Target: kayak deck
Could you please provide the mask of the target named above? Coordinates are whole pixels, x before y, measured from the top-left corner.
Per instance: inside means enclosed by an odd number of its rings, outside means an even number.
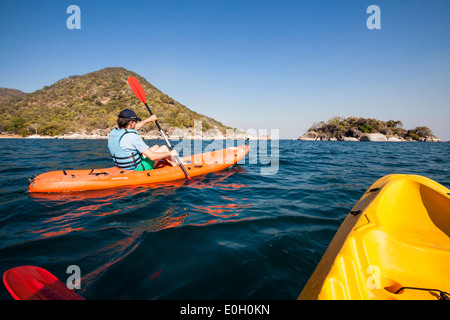
[[[450,190],[434,181],[425,177],[410,175],[388,175],[375,182],[354,206],[335,235],[315,270],[300,294],[299,299],[407,299],[435,299],[444,298],[450,291]]]
[[[148,171],[133,171],[121,169],[116,167],[101,169],[73,170],[61,170],[44,173],[36,176],[30,183],[28,187],[28,192],[57,192],[76,191],[95,190],[134,185],[158,183],[178,180],[186,178],[181,166],[176,166],[167,166]],[[233,147],[185,157],[181,158],[184,166],[190,176],[194,177],[212,172],[219,171],[231,166],[241,160],[249,152],[249,145],[242,145],[237,147]]]

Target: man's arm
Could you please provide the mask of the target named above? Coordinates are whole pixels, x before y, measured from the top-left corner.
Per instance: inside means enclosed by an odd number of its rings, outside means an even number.
[[[151,148],[149,148],[144,151],[144,152],[141,153],[151,160],[154,161],[167,158],[171,156],[177,156],[177,154],[176,150],[174,150],[166,152],[156,152],[151,150]]]
[[[138,130],[142,128],[142,127],[150,122],[156,123],[154,122],[158,120],[156,116],[157,115],[153,115],[148,118],[144,120],[137,123],[136,124],[135,129]]]

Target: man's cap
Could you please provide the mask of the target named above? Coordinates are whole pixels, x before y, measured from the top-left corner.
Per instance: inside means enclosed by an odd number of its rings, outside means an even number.
[[[118,116],[120,118],[136,120],[137,121],[141,121],[141,118],[137,117],[137,116],[134,111],[133,111],[129,109],[123,109]]]

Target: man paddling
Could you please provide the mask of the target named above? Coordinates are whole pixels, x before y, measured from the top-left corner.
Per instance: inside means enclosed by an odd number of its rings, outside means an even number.
[[[156,145],[149,147],[139,135],[138,130],[148,123],[157,121],[157,117],[154,115],[142,121],[141,119],[136,116],[135,112],[129,109],[125,109],[120,112],[117,122],[119,127],[112,130],[108,139],[108,147],[114,162],[120,168],[130,170],[140,171],[151,170],[164,163],[172,165],[176,164],[169,158],[178,156],[175,150],[170,151],[166,146],[160,146]]]

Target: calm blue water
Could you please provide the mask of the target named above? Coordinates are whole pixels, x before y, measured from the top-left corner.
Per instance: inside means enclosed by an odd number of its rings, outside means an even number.
[[[368,187],[379,178],[390,173],[421,174],[450,188],[450,143],[383,143],[280,141],[278,149],[265,142],[251,142],[252,152],[244,163],[221,172],[206,175],[189,184],[178,183],[162,186],[144,186],[89,192],[35,196],[27,193],[28,177],[51,170],[111,167],[105,140],[60,140],[0,139],[0,273],[20,265],[37,265],[49,270],[64,282],[70,275],[65,272],[69,265],[79,265],[82,277],[80,294],[88,299],[296,299],[344,218]],[[0,284],[0,299],[11,299],[5,288]],[[262,176],[261,172],[277,174]],[[279,153],[279,162],[274,161]]]

